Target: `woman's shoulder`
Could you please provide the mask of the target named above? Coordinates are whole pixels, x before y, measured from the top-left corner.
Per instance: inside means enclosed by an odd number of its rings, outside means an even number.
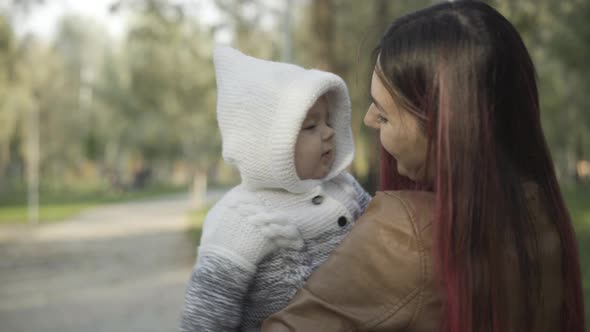
[[[408,231],[422,233],[431,226],[433,217],[435,200],[435,193],[424,191],[414,191],[406,190],[404,191],[378,191],[367,208],[365,215],[375,218],[381,221],[378,225],[388,227],[401,227],[405,226],[409,227]]]
[[[407,208],[415,208],[416,206],[423,207],[428,207],[432,209],[434,207],[435,195],[434,193],[429,191],[407,190],[403,190],[399,191],[380,191],[376,192],[375,199],[379,199],[392,202],[397,202]]]
[[[425,291],[431,280],[429,245],[431,241],[421,230],[420,221],[434,203],[434,194],[423,192],[397,191],[393,192],[377,192],[364,213],[358,220],[344,240],[331,254],[325,263],[320,266],[310,277],[303,289],[299,291],[289,307],[270,319],[266,327],[281,321],[306,331],[318,321],[330,322],[335,327],[331,330],[398,330],[402,326],[409,327],[418,316],[426,302]]]

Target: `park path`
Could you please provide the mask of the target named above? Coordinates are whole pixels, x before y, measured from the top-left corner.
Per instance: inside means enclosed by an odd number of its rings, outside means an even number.
[[[190,203],[187,195],[178,195],[156,200],[109,205],[89,210],[74,218],[63,222],[32,227],[0,227],[0,332],[96,332],[175,331],[183,302],[183,296],[195,255],[195,240],[188,236]],[[208,201],[213,201],[220,196],[221,192],[209,192]]]

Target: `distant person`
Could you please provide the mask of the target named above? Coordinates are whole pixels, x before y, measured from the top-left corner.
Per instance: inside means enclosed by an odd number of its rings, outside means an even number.
[[[353,158],[354,146],[350,124],[351,114],[348,91],[342,79],[333,74],[317,70],[307,70],[295,65],[262,60],[247,56],[229,47],[217,47],[214,52],[218,94],[217,114],[222,138],[223,159],[239,169],[242,183],[228,192],[209,212],[204,223],[197,260],[186,293],[186,299],[180,327],[181,331],[258,331],[264,319],[283,308],[312,272],[322,263],[350,230],[357,217],[365,210],[370,197],[346,170]]]
[[[480,1],[446,1],[396,19],[385,33],[377,47],[370,93],[372,100],[364,120],[366,125],[379,131],[383,152],[382,187],[344,241],[314,273],[285,309],[264,322],[263,332],[355,331],[458,332],[584,332],[584,313],[579,258],[573,227],[560,190],[540,122],[539,100],[534,67],[526,47],[514,27],[492,7]],[[418,186],[398,185],[403,176],[417,182]]]

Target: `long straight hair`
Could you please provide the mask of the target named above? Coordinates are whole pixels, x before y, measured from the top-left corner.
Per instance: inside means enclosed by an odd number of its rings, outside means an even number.
[[[516,29],[500,14],[487,4],[477,1],[457,1],[438,4],[405,16],[395,21],[382,38],[374,53],[376,60],[375,71],[394,99],[405,109],[416,116],[429,140],[427,164],[434,168],[435,179],[433,184],[436,195],[435,218],[435,271],[445,298],[441,331],[470,332],[531,331],[537,318],[535,307],[543,300],[539,256],[534,219],[529,211],[523,181],[535,182],[545,202],[548,216],[559,234],[562,251],[563,296],[561,330],[571,332],[584,332],[584,314],[578,250],[571,221],[559,188],[550,154],[541,128],[538,93],[534,66],[526,48]],[[384,152],[381,161],[381,189],[416,189],[419,185],[402,177],[396,170],[394,158]],[[522,321],[514,322],[508,308],[517,299]],[[517,253],[516,265],[506,264],[509,249]],[[511,294],[511,290],[521,290],[521,295]],[[509,269],[514,266],[519,267],[515,272]]]

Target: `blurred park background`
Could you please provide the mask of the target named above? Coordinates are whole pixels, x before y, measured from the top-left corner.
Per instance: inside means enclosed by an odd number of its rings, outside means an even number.
[[[343,77],[350,87],[353,111],[353,125],[357,150],[352,170],[370,192],[375,190],[376,150],[374,133],[362,126],[362,118],[369,103],[370,53],[386,27],[397,17],[441,0],[201,0],[187,1],[139,0],[0,0],[0,230],[26,225],[37,227],[75,218],[86,211],[110,204],[181,197],[196,229],[191,236],[198,236],[198,225],[206,208],[223,189],[239,182],[238,174],[221,161],[220,139],[215,117],[216,92],[211,50],[216,43],[229,44],[251,55],[332,71]],[[538,70],[544,129],[578,234],[582,259],[587,307],[590,307],[590,100],[590,0],[488,0],[491,4],[506,16],[522,34]],[[12,265],[0,262],[1,274]]]

